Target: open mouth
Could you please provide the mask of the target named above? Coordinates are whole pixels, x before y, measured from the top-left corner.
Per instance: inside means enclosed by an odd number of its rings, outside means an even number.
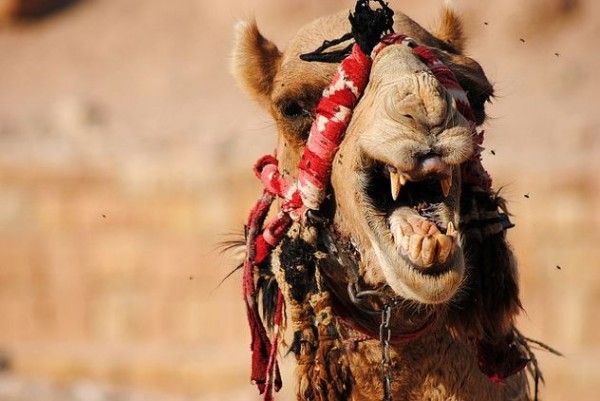
[[[389,244],[388,249],[419,273],[427,275],[438,275],[447,271],[455,264],[453,260],[458,247],[458,236],[453,219],[456,193],[453,189],[452,167],[442,162],[430,163],[429,167],[408,173],[399,171],[396,167],[371,159],[364,170],[365,195],[374,213],[373,219],[378,220],[378,227],[383,226],[388,235],[379,235],[380,240]]]

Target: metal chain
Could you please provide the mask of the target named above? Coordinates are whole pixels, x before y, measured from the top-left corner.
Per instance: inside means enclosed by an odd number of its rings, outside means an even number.
[[[392,331],[390,326],[391,314],[392,308],[399,304],[398,299],[388,299],[382,307],[380,312],[381,320],[379,328],[379,338],[382,357],[381,362],[381,373],[383,392],[383,401],[393,401],[391,389],[392,374],[390,352],[390,343],[392,336]],[[361,291],[357,283],[348,283],[348,291],[351,301],[360,309],[369,313],[378,313],[375,311],[367,309],[360,304],[367,298],[372,296],[379,297],[383,295],[378,291]]]
[[[381,313],[381,319],[379,335],[382,356],[381,365],[381,372],[383,391],[383,401],[393,401],[392,397],[391,388],[392,373],[390,357],[390,349],[391,329],[390,325],[391,311],[394,304],[392,303],[386,303],[383,307]]]

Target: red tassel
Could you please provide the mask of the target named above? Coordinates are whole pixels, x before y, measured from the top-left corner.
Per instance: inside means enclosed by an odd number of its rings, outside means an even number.
[[[273,401],[273,390],[278,391],[280,390],[282,383],[279,369],[277,361],[277,351],[279,340],[279,332],[282,321],[284,302],[283,296],[280,290],[278,290],[277,295],[276,308],[274,318],[274,326],[272,342],[270,348],[270,352],[266,371],[267,373],[267,379],[264,397],[264,401]]]
[[[272,250],[287,231],[292,221],[288,214],[282,213],[263,230],[263,225],[273,200],[273,195],[266,190],[251,211],[247,224],[247,254],[244,262],[243,281],[243,293],[251,336],[251,350],[252,354],[251,373],[251,381],[256,384],[261,394],[265,393],[265,400],[272,400],[273,387],[277,392],[281,386],[281,378],[279,368],[276,359],[279,326],[281,325],[283,306],[284,302],[282,294],[278,290],[276,309],[274,318],[275,330],[273,342],[269,341],[266,329],[261,318],[256,301],[255,269],[266,260]]]
[[[251,380],[258,386],[260,393],[264,393],[264,384],[266,380],[266,372],[268,356],[270,352],[270,346],[266,330],[262,322],[255,299],[255,295],[256,291],[254,279],[254,274],[257,246],[256,241],[274,197],[270,193],[265,192],[252,209],[249,216],[247,224],[247,254],[244,262],[243,277],[243,294],[251,336],[252,365],[251,372]]]

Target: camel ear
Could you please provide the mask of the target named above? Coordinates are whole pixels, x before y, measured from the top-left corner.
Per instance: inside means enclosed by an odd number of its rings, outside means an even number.
[[[512,332],[515,317],[522,308],[519,297],[518,276],[515,258],[506,239],[506,229],[512,227],[507,215],[505,201],[498,195],[467,184],[463,188],[461,199],[461,228],[465,250],[467,270],[465,292],[453,304],[450,315],[456,329],[468,336],[495,342]]]
[[[268,105],[273,86],[274,79],[280,66],[282,54],[272,42],[264,38],[259,31],[255,21],[239,21],[235,28],[236,33],[234,46],[232,54],[232,72],[238,83],[249,95],[264,106]]]
[[[446,0],[444,10],[443,8],[441,19],[437,29],[434,31],[434,36],[450,45],[458,54],[461,54],[464,50],[466,39],[464,32],[462,20],[456,11],[452,0]]]

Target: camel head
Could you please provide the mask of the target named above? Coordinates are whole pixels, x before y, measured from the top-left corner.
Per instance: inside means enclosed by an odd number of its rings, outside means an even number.
[[[459,113],[450,94],[407,46],[399,44],[387,47],[374,58],[368,85],[356,108],[333,164],[330,199],[324,207],[332,216],[335,229],[341,236],[349,239],[361,255],[360,271],[366,282],[373,286],[388,284],[398,296],[425,304],[436,304],[448,302],[459,290],[465,274],[465,261],[460,229],[461,165],[471,158],[476,148],[474,126]],[[313,119],[315,107],[335,71],[336,64],[302,61],[299,56],[315,49],[325,40],[336,38],[350,30],[346,12],[314,21],[301,29],[284,52],[260,34],[254,22],[239,23],[234,54],[234,74],[251,96],[270,112],[278,127],[277,155],[282,173],[293,178]],[[468,94],[479,123],[484,119],[484,103],[492,95],[492,88],[477,62],[460,54],[463,41],[460,23],[452,13],[446,12],[439,35],[433,36],[405,16],[397,17],[396,29],[431,47],[453,71]]]
[[[501,210],[505,210],[504,201],[488,188],[477,188],[463,173],[477,149],[475,125],[481,125],[485,119],[485,104],[493,94],[493,89],[479,64],[462,53],[465,40],[460,19],[449,9],[444,9],[441,26],[431,34],[402,13],[396,13],[394,31],[410,36],[427,47],[450,69],[465,92],[474,115],[474,123],[468,121],[458,112],[455,101],[424,64],[404,44],[390,45],[375,56],[367,86],[355,109],[344,138],[333,162],[329,196],[320,209],[331,222],[337,237],[351,244],[359,257],[359,278],[371,288],[388,288],[399,297],[423,305],[448,305],[450,325],[469,336],[482,337],[505,335],[512,330],[514,318],[520,308],[516,268],[504,231],[510,224]],[[233,55],[233,71],[240,85],[261,105],[269,111],[277,126],[277,156],[281,173],[291,179],[296,178],[298,163],[307,140],[317,104],[337,68],[336,64],[302,61],[300,55],[312,52],[326,40],[340,37],[351,29],[346,12],[320,18],[300,29],[285,51],[281,52],[274,43],[262,36],[254,22],[239,23]]]

